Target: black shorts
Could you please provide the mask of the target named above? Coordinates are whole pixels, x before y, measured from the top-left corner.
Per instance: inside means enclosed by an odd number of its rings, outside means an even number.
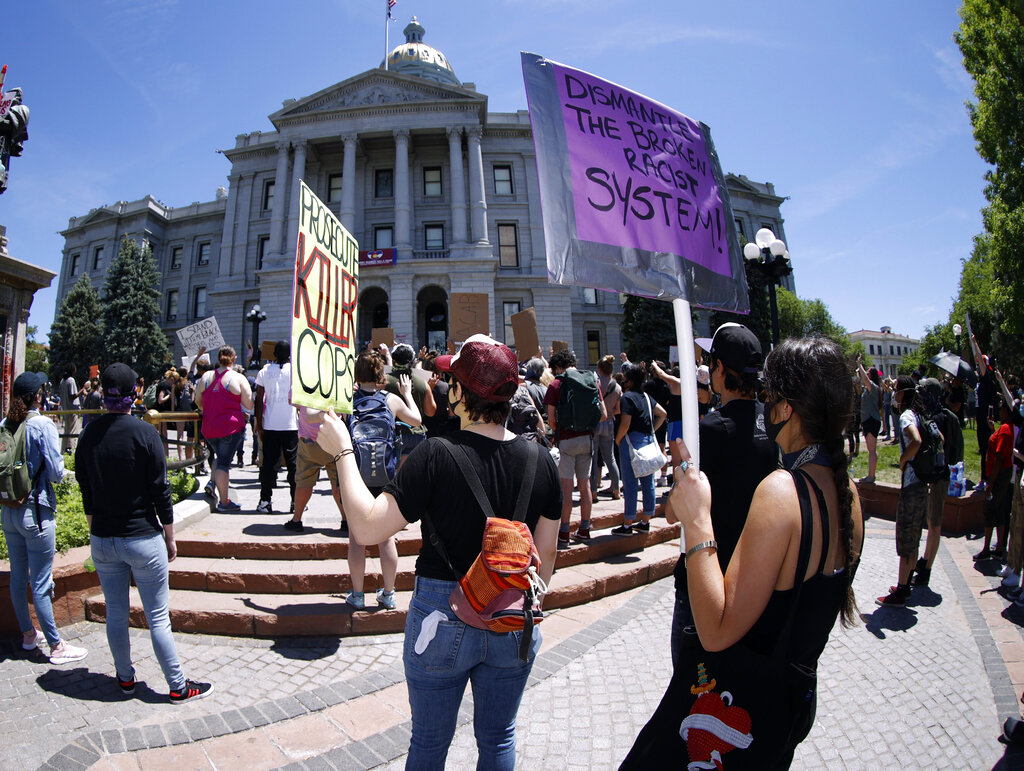
[[[861,426],[863,432],[865,436],[872,435],[876,437],[878,436],[881,426],[880,420],[873,418],[868,418],[862,421]]]

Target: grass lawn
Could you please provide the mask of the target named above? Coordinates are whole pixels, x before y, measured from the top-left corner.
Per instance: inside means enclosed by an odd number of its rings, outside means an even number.
[[[898,463],[900,452],[898,445],[890,445],[887,440],[878,442],[878,461],[875,481],[899,485],[901,481]],[[966,478],[976,484],[981,480],[981,460],[979,456],[975,429],[963,429]],[[862,436],[860,444],[860,453],[851,460],[851,472],[854,479],[859,479],[867,475],[868,467],[868,453]]]

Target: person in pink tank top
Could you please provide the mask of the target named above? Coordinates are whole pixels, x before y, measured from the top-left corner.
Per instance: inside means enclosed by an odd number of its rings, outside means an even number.
[[[194,402],[203,412],[202,432],[215,457],[215,464],[211,462],[213,479],[219,499],[217,511],[237,511],[242,507],[229,499],[229,471],[232,458],[241,450],[246,422],[242,407],[251,410],[253,406],[252,392],[246,377],[232,370],[236,357],[236,351],[230,346],[225,345],[218,350],[218,367],[204,374],[197,385]],[[211,492],[209,484],[206,491]]]

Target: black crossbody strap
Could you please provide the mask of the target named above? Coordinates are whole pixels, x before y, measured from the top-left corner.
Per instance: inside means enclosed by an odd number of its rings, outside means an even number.
[[[817,573],[822,573],[826,564],[831,535],[830,532],[830,526],[824,494],[820,487],[814,480],[812,476],[803,472],[806,477],[806,481],[809,483],[815,494],[819,508],[819,517],[821,525],[822,535],[822,547]]]
[[[810,557],[811,542],[813,537],[812,524],[812,515],[809,492],[804,472],[797,470],[790,470],[796,489],[799,501],[801,516],[801,534],[795,578],[794,593],[789,611],[773,652],[774,656],[784,658],[788,649],[794,622]]]

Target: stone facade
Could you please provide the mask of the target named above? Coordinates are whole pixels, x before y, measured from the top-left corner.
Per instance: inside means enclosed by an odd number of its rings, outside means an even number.
[[[24,371],[29,313],[35,292],[50,286],[56,274],[43,268],[20,261],[10,256],[7,250],[6,226],[0,225],[0,333],[2,337],[0,348],[0,415],[6,415],[9,404],[10,389],[15,377]]]
[[[893,333],[891,327],[883,326],[878,331],[870,330],[860,330],[848,333],[847,337],[854,343],[859,342],[863,343],[868,356],[872,359],[874,366],[881,370],[884,376],[895,378],[898,373],[898,368],[905,356],[916,351],[920,341],[907,336]]]
[[[122,234],[149,239],[163,274],[164,311],[161,321],[177,354],[182,353],[173,331],[205,316],[216,315],[226,341],[241,351],[249,329],[242,319],[256,302],[269,316],[259,330],[263,340],[289,337],[293,246],[296,240],[298,183],[301,178],[331,208],[364,249],[394,248],[395,265],[361,267],[358,334],[368,341],[372,327],[391,326],[398,341],[434,347],[448,334],[448,300],[452,292],[481,292],[490,297],[490,331],[495,338],[511,343],[508,315],[534,306],[542,342],[568,340],[582,361],[622,349],[619,294],[549,284],[534,150],[528,112],[488,113],[487,99],[473,84],[459,81],[441,53],[422,42],[423,28],[414,20],[405,30],[406,40],[387,57],[395,69],[374,68],[299,100],[288,100],[269,119],[275,130],[238,135],[232,148],[221,151],[231,164],[227,193],[210,202],[173,210],[152,198],[97,209],[68,223],[58,295],[61,299],[86,269],[101,290],[106,268]],[[768,223],[784,240],[778,197],[771,186],[728,175],[737,221],[748,231]]]

